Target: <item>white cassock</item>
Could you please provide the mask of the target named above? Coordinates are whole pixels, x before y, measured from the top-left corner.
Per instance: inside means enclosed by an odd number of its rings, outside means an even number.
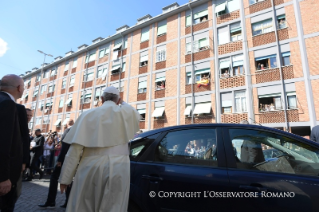
[[[65,158],[59,181],[62,184],[70,185],[74,176],[74,182],[71,191],[66,211],[71,212],[126,212],[128,207],[128,203],[130,183],[130,166],[128,142],[139,129],[139,114],[136,109],[124,102],[119,106],[111,101],[107,101],[101,106],[83,113],[79,118],[65,138],[64,142],[71,144],[70,148]]]

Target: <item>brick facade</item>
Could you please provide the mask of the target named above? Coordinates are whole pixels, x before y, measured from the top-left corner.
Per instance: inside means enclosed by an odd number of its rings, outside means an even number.
[[[259,46],[271,43],[276,42],[276,39],[275,32],[268,32],[270,33],[266,33],[254,36],[253,39],[253,46],[256,47],[254,46]]]
[[[229,53],[238,51],[242,50],[243,47],[242,42],[243,41],[234,41],[236,42],[232,42],[228,43],[218,46],[218,54],[221,55]]]
[[[221,24],[224,23],[240,18],[240,10],[236,10],[238,11],[234,11],[230,13],[224,14],[220,16],[217,17],[217,24]]]
[[[222,78],[220,80],[220,89],[230,88],[234,87],[245,86],[245,77],[243,76],[234,76],[236,77]]]
[[[242,113],[244,114],[222,114],[221,117],[221,122],[224,123],[237,123],[237,124],[241,122],[243,120],[248,120],[248,116],[247,113]]]
[[[266,1],[262,1],[249,6],[249,8],[250,14],[258,12],[262,10],[264,10],[271,7],[271,0],[264,0]]]

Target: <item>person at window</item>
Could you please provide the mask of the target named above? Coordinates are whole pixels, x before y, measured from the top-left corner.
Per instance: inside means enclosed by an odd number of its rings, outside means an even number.
[[[281,19],[279,23],[279,28],[282,29],[286,27],[286,21],[283,19]]]
[[[275,107],[273,103],[271,103],[269,109],[270,111],[274,111],[275,109]]]
[[[261,70],[261,65],[262,64],[258,63],[257,68],[257,70]]]
[[[319,125],[318,125],[314,127],[313,128],[311,132],[310,139],[311,140],[315,142],[319,143]]]
[[[264,64],[261,64],[260,70],[265,70]]]
[[[209,84],[209,78],[205,75],[204,74],[200,81],[197,82],[197,86],[199,87],[204,86],[208,86]]]
[[[226,70],[223,75],[224,78],[229,78],[230,76],[228,70]]]
[[[159,87],[161,89],[165,89],[165,85],[163,80],[161,84]]]

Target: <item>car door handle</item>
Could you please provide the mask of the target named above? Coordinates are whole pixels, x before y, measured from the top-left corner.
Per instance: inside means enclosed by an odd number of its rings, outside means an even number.
[[[240,185],[239,188],[245,190],[249,191],[258,192],[267,191],[267,188],[254,186]]]
[[[156,181],[163,181],[163,178],[155,176],[146,175],[142,175],[143,180],[144,179]]]

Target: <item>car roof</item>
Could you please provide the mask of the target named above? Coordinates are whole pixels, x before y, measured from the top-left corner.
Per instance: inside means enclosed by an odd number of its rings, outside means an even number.
[[[295,137],[297,139],[302,139],[302,140],[315,145],[319,147],[319,144],[313,141],[306,139],[302,137],[301,136],[286,132],[282,130],[277,129],[263,126],[259,125],[245,124],[235,124],[217,123],[213,123],[211,124],[198,124],[182,125],[166,127],[158,129],[151,130],[140,134],[136,137],[140,138],[147,137],[155,134],[174,130],[185,129],[193,128],[208,127],[233,127],[250,128],[261,129],[271,131],[278,133],[285,134],[291,137]]]

